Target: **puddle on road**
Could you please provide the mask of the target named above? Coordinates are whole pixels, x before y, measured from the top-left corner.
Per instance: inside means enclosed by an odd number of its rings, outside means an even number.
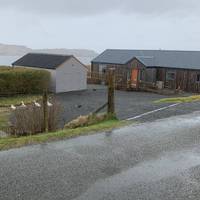
[[[131,182],[137,182],[135,183],[141,182],[145,182],[145,183],[149,182],[153,182],[161,179],[173,176],[175,176],[193,167],[200,165],[200,156],[196,153],[192,152],[188,153],[189,152],[185,153],[176,153],[178,154],[173,153],[173,155],[164,156],[157,160],[154,160],[146,161],[133,168],[132,168],[127,171],[123,172],[115,177],[114,176],[115,181],[118,181],[124,179],[124,180],[131,179]]]
[[[155,160],[146,161],[128,170],[121,173],[108,178],[97,182],[86,191],[80,198],[81,199],[88,198],[86,199],[91,199],[95,196],[100,196],[108,192],[113,194],[118,191],[119,191],[123,188],[127,188],[131,187],[136,184],[150,184],[157,181],[167,179],[170,177],[178,177],[184,174],[181,174],[191,168],[200,165],[200,155],[193,151],[188,152],[178,152],[167,154],[163,156],[159,159]]]

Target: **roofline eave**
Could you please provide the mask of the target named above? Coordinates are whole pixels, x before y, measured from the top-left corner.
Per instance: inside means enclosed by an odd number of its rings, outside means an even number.
[[[126,62],[122,63],[116,63],[104,62],[96,61],[92,60],[91,63],[94,64],[92,63],[97,64],[107,64],[120,65],[126,65],[130,62],[136,59],[136,60],[142,64],[146,67],[146,65],[136,57],[135,56],[133,57]]]
[[[38,68],[42,70],[56,70],[57,68],[58,67],[52,68],[48,67],[44,67],[40,66],[42,67],[36,66],[28,66],[16,65],[12,65],[12,67],[16,67],[27,68],[34,68],[32,69],[37,68]]]
[[[111,64],[116,65],[125,65],[127,63],[113,63],[105,62],[91,61],[92,64],[109,64],[113,65]]]
[[[192,68],[180,67],[166,66],[145,66],[148,68],[162,68],[169,69],[182,70],[187,70],[200,71],[200,66],[199,69],[197,68]]]

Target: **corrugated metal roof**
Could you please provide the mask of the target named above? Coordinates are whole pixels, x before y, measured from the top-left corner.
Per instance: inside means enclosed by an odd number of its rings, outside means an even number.
[[[42,68],[47,69],[54,69],[63,63],[71,57],[73,56],[69,55],[58,55],[52,54],[34,53],[31,53],[27,54],[12,64],[12,65],[17,66],[34,67]]]
[[[130,50],[108,49],[101,54],[92,61],[92,62],[96,63],[100,63],[121,64],[125,64],[131,60],[135,58],[142,62],[145,66],[150,67],[167,67],[172,68],[193,69],[200,69],[200,51],[177,51],[171,50],[173,51],[165,50]]]

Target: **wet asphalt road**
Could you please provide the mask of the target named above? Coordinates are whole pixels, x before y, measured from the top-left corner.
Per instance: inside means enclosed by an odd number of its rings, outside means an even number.
[[[200,113],[197,112],[192,114],[170,118],[142,124],[134,125],[116,130],[112,132],[102,133],[95,135],[81,137],[74,139],[41,145],[32,146],[0,152],[0,200],[25,200],[29,199],[34,200],[105,200],[173,200],[177,200],[200,199]]]

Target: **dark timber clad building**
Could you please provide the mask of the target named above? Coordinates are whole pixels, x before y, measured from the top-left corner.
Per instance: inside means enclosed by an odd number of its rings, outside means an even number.
[[[120,80],[126,84],[130,81],[133,88],[139,88],[141,83],[151,83],[160,87],[161,88],[175,89],[179,89],[190,92],[200,92],[200,51],[179,51],[157,50],[120,50],[108,49],[101,54],[92,61],[91,69],[92,73],[97,73],[99,72],[106,73],[107,69],[111,67],[116,69],[116,73],[123,77],[123,80]]]

